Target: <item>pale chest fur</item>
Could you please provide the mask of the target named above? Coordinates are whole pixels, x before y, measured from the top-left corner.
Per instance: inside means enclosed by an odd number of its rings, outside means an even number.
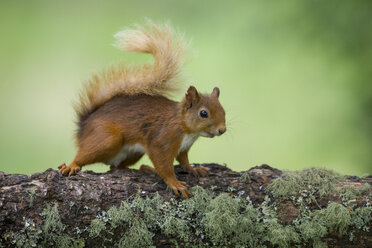
[[[113,158],[109,159],[106,163],[113,166],[118,166],[124,161],[128,158],[132,157],[134,155],[139,154],[143,154],[146,152],[144,147],[140,144],[136,144],[134,145],[124,145],[120,150]],[[200,136],[195,134],[191,134],[189,135],[185,135],[182,140],[180,148],[178,153],[188,150],[193,144],[197,139]]]
[[[179,153],[185,151],[189,149],[197,139],[200,136],[196,134],[188,134],[190,135],[185,135],[183,138],[179,151]]]

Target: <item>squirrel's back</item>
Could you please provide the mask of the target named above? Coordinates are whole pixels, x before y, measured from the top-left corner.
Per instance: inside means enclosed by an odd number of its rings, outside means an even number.
[[[84,121],[89,115],[109,100],[118,95],[138,95],[140,94],[165,96],[179,89],[177,84],[180,79],[180,75],[182,64],[182,56],[185,48],[185,44],[180,34],[174,31],[168,24],[157,25],[149,21],[146,27],[137,25],[135,29],[124,30],[114,35],[117,40],[116,46],[121,50],[153,54],[154,59],[154,63],[138,67],[129,67],[120,65],[116,67],[112,67],[99,74],[95,74],[87,83],[80,95],[80,101],[75,107],[78,119],[78,123]]]

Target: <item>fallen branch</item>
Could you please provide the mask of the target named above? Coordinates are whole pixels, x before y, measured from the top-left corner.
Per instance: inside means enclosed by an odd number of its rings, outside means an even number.
[[[344,177],[330,171],[315,168],[296,172],[283,172],[265,165],[253,168],[244,172],[234,172],[224,166],[213,164],[206,164],[210,171],[207,177],[196,178],[176,166],[175,170],[179,179],[188,182],[195,196],[187,200],[177,199],[158,176],[134,170],[112,171],[106,173],[82,172],[72,177],[63,177],[55,170],[50,169],[44,172],[31,175],[16,175],[0,172],[0,247],[100,247],[104,246],[133,247],[155,246],[160,247],[192,246],[201,247],[291,247],[296,245],[302,247],[372,247],[371,220],[372,207],[370,206],[372,177]]]

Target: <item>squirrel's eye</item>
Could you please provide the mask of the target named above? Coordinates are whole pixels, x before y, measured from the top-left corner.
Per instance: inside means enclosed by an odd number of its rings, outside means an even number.
[[[200,116],[203,118],[207,118],[208,117],[208,113],[204,110],[201,110],[200,112]]]

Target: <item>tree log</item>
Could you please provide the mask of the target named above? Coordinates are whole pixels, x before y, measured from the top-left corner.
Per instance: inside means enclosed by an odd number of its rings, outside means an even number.
[[[315,170],[321,177],[297,189],[303,179],[305,183],[312,174],[288,174],[267,165],[258,166],[246,171],[236,172],[217,164],[202,164],[210,169],[206,177],[194,177],[179,166],[175,166],[177,178],[188,183],[193,189],[194,197],[184,200],[177,197],[167,187],[159,176],[131,169],[101,173],[85,171],[71,177],[63,177],[55,170],[49,169],[44,172],[30,175],[7,174],[0,171],[0,247],[101,247],[105,246],[134,247],[154,246],[159,247],[348,247],[372,247],[371,212],[370,206],[372,175],[361,178],[352,176],[339,177],[325,186],[321,183],[327,183],[328,177],[320,173],[330,173],[326,170]],[[295,178],[308,175],[296,182],[292,182],[291,175]]]

